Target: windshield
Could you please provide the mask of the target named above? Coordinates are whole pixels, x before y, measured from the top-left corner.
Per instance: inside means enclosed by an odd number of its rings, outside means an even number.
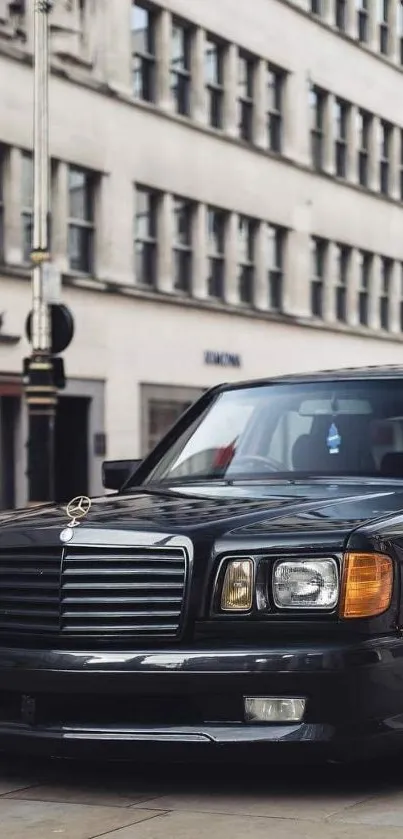
[[[200,417],[180,436],[150,473],[143,483],[180,482],[208,479],[225,479],[290,478],[324,476],[368,476],[403,478],[403,383],[398,380],[368,380],[331,382],[262,385],[233,389],[219,393]]]

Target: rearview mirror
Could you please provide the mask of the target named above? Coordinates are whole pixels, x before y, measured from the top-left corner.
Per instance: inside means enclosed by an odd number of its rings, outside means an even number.
[[[142,461],[140,460],[103,461],[102,469],[102,481],[105,489],[115,490],[119,490],[140,465]]]

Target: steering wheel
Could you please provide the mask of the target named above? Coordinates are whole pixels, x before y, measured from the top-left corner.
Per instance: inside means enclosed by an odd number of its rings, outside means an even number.
[[[268,471],[281,471],[281,464],[273,458],[257,455],[240,455],[236,460],[234,464],[234,471],[237,465],[239,465],[243,462],[252,464],[253,466],[254,463],[263,464]]]

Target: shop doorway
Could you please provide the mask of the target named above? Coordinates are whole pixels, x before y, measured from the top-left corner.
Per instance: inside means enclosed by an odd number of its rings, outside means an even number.
[[[89,415],[91,402],[90,398],[78,396],[60,396],[58,404],[55,431],[55,496],[58,503],[67,502],[76,496],[89,494]]]

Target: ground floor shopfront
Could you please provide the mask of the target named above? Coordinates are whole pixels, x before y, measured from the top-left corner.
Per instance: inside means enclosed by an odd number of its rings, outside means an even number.
[[[76,335],[64,355],[68,380],[66,390],[60,393],[56,431],[56,485],[59,499],[69,498],[78,493],[102,493],[101,468],[103,459],[134,458],[144,456],[184,410],[209,387],[220,382],[272,376],[286,372],[366,364],[403,364],[403,343],[398,335],[394,340],[374,335],[353,333],[306,323],[285,322],[226,309],[221,311],[171,300],[107,293],[95,289],[66,287],[63,299],[74,314]],[[24,332],[25,320],[30,306],[29,283],[21,280],[1,279],[3,324],[0,330],[0,505],[2,509],[25,505],[27,497],[26,465],[27,421],[21,374],[23,359],[30,351]]]

